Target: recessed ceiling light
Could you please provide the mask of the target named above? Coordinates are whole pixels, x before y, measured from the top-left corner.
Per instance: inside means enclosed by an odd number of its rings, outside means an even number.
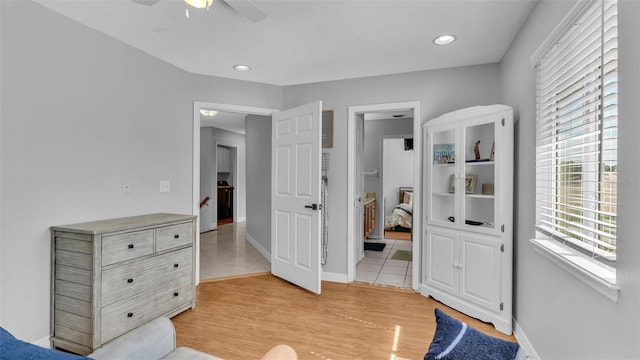
[[[245,65],[237,64],[239,65],[234,65],[233,68],[237,71],[246,72],[251,70],[251,67]]]
[[[219,112],[214,110],[201,109],[200,112],[203,116],[212,117],[214,116]]]
[[[433,40],[433,43],[437,45],[446,45],[451,43],[455,41],[456,40],[456,36],[451,34],[444,34],[446,35],[441,35],[437,37]]]

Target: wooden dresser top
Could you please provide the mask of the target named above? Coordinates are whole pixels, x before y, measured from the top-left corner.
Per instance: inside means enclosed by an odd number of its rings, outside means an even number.
[[[90,234],[99,234],[107,232],[111,232],[124,231],[144,227],[150,227],[164,224],[191,220],[197,217],[192,215],[161,213],[118,218],[74,224],[57,226],[52,226],[51,230],[69,231]]]

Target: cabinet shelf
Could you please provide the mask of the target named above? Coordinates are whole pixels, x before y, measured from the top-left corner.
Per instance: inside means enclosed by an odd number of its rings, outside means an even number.
[[[494,199],[495,197],[495,195],[481,194],[467,194],[465,195],[467,198],[482,199]]]
[[[469,161],[464,163],[467,166],[483,166],[494,165],[495,163],[495,161]]]

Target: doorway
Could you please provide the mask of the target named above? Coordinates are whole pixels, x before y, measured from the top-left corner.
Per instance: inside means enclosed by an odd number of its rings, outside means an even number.
[[[370,113],[386,113],[398,111],[410,111],[413,116],[412,132],[413,138],[413,145],[415,149],[420,149],[421,145],[420,128],[420,102],[408,102],[355,106],[348,107],[348,168],[353,170],[348,173],[347,196],[348,209],[347,214],[347,225],[349,232],[347,243],[347,278],[349,282],[355,281],[356,266],[364,257],[364,245],[362,220],[364,216],[363,198],[364,192],[364,174],[376,174],[375,170],[365,169],[363,165],[364,152],[362,147],[364,133],[363,129],[365,114]],[[413,190],[413,218],[420,219],[420,173],[420,152],[418,151],[414,157],[414,177],[413,184],[417,184]],[[413,255],[410,272],[411,276],[411,288],[418,290],[420,267],[420,241],[412,241],[411,250]],[[413,238],[417,240],[421,230],[420,221],[414,221],[411,232]]]
[[[201,131],[202,119],[201,110],[211,110],[228,113],[236,114],[244,118],[247,114],[269,116],[279,110],[266,108],[259,108],[243,106],[203,102],[194,102],[193,119],[193,146],[192,157],[193,161],[192,166],[193,173],[192,177],[193,181],[192,188],[192,214],[198,216],[197,221],[196,228],[201,230],[200,206],[203,199],[201,189],[206,184],[201,184]],[[201,278],[201,238],[200,231],[196,231],[196,282],[199,283]],[[223,225],[228,228],[231,235],[244,241],[245,235],[238,233],[245,231],[245,226],[236,226],[236,224]],[[234,158],[236,159],[231,161],[231,167],[236,166],[236,171],[238,168],[237,162],[243,155],[236,151]],[[217,203],[212,203],[217,196],[210,196],[209,205],[204,204],[204,208],[210,208],[217,205]],[[217,178],[212,175],[209,187],[213,189],[216,184]],[[269,257],[265,250],[261,251],[259,244],[256,248],[263,257]],[[233,218],[237,220],[242,220],[237,214],[237,206],[235,206]],[[218,144],[212,141],[211,146],[211,153],[215,154],[215,148]],[[228,147],[232,147],[235,145],[222,141],[219,144]],[[234,205],[237,205],[238,200],[234,198]],[[216,169],[212,169],[211,174],[217,172]],[[247,239],[251,244],[251,239],[247,237]]]

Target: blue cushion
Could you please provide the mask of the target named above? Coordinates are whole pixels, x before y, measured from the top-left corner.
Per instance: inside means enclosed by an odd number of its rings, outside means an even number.
[[[17,339],[0,326],[0,360],[38,360],[42,359],[61,360],[72,360],[91,359],[86,357],[66,353],[50,349],[45,348],[26,342]]]
[[[484,360],[511,360],[515,359],[519,349],[519,344],[495,338],[482,333],[463,323],[447,315],[439,309],[435,309],[436,323],[436,331],[427,353],[424,357],[424,360],[461,360],[465,359]]]

